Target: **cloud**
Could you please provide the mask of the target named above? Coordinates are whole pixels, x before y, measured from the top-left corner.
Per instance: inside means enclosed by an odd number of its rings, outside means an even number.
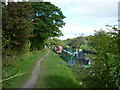
[[[45,0],[48,1],[58,3],[70,3],[68,2],[72,3],[70,2],[74,3],[85,2],[118,2],[120,0]]]
[[[82,34],[87,35],[93,35],[94,33],[94,31],[95,27],[84,27],[76,25],[72,23],[73,24],[66,24],[66,26],[63,26],[65,27],[61,29],[63,34],[65,35],[65,38],[69,38],[78,36]]]
[[[103,17],[107,16],[106,17],[110,16],[114,16],[116,15],[117,17],[117,13],[114,12],[117,12],[118,5],[116,4],[118,4],[118,0],[74,0],[76,1],[72,0],[50,0],[53,4],[57,5],[62,9],[65,14],[67,13],[68,14],[74,13],[75,15],[86,16],[88,17],[89,14],[89,17],[96,17],[100,16]]]
[[[63,13],[67,15],[67,14],[71,16],[72,14],[72,13],[76,16],[87,17],[91,18],[90,17],[98,18],[99,17],[111,17],[119,15],[117,13],[118,5],[117,7],[117,2],[112,3],[114,2],[101,2],[97,3],[99,2],[92,2],[94,3],[90,2],[83,3],[80,2],[78,3],[63,3],[62,7],[61,8],[63,12]]]
[[[118,1],[120,0],[48,0],[50,1],[54,4],[61,8],[61,9],[63,13],[67,18],[65,19],[66,25],[65,27],[61,29],[64,35],[64,37],[62,38],[73,37],[76,35],[74,34],[79,34],[84,33],[85,35],[89,35],[94,33],[94,29],[95,30],[105,29],[105,25],[107,24],[111,24],[112,25],[117,24],[118,14]]]
[[[72,38],[83,35],[85,36],[94,35],[95,31],[94,30],[98,31],[102,29],[103,30],[108,31],[106,27],[106,26],[99,27],[95,26],[97,27],[93,26],[87,26],[89,27],[80,26],[76,25],[72,23],[73,24],[66,24],[66,26],[63,26],[65,27],[61,29],[61,30],[64,35],[65,36],[61,36],[60,39],[64,40],[68,38]]]

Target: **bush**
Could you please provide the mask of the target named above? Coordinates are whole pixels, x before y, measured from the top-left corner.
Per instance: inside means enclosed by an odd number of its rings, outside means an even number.
[[[98,53],[93,61],[93,66],[90,70],[90,72],[86,73],[83,74],[85,75],[81,75],[82,82],[84,87],[95,88],[119,88],[120,90],[120,66],[119,68],[120,64],[118,50],[118,41],[117,43],[118,39],[118,32],[116,28],[114,28],[112,32],[106,32],[102,30],[100,31],[96,31],[96,32],[92,38],[90,39],[93,41],[93,45],[97,53]],[[87,71],[86,69],[85,73]]]

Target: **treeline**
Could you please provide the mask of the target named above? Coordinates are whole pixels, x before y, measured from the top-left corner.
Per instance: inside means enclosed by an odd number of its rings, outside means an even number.
[[[93,52],[94,54],[95,50],[92,46],[92,42],[90,38],[92,37],[92,35],[88,36],[84,36],[82,35],[75,38],[71,38],[70,40],[70,38],[66,40],[64,40],[64,43],[68,46],[66,47],[73,50],[78,49],[76,50],[82,49],[86,52]]]
[[[8,60],[10,57],[14,57],[14,58],[18,55],[25,54],[26,52],[40,50],[44,49],[45,41],[47,39],[50,37],[57,37],[63,34],[59,28],[64,26],[65,24],[65,22],[63,20],[65,17],[62,12],[61,9],[54,5],[49,2],[8,2],[7,4],[3,3],[2,4],[2,27],[3,39],[2,43],[3,55],[3,65],[4,63],[4,59],[8,57]]]
[[[64,41],[57,38],[48,38],[45,42],[46,45],[51,47],[55,47],[59,46],[66,47],[66,43]]]

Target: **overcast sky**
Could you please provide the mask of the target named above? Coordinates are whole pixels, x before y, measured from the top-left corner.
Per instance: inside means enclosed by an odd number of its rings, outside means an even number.
[[[64,34],[64,37],[61,37],[61,39],[71,38],[77,36],[81,34],[88,35],[92,35],[94,34],[94,30],[96,30],[105,29],[105,25],[109,24],[110,25],[117,25],[118,21],[118,1],[120,0],[46,0],[49,1],[54,4],[60,8],[61,8],[61,9],[63,13],[66,17],[67,18],[63,20],[66,22],[66,25],[61,29],[63,34]]]
[[[110,25],[117,25],[118,23],[118,1],[120,1],[120,0],[42,0],[45,1],[49,1],[53,4],[59,7],[63,13],[66,17],[64,20],[66,24],[61,30],[64,35],[63,37],[60,37],[60,39],[65,39],[74,37],[78,36],[82,34],[86,35],[84,36],[92,35],[94,34],[94,30],[106,29],[105,25],[109,24]],[[22,0],[18,0],[20,1]]]

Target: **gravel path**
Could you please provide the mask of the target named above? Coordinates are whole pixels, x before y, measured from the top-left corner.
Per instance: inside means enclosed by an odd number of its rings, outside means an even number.
[[[27,81],[25,82],[22,88],[35,88],[35,86],[38,76],[40,72],[40,62],[46,58],[48,56],[49,52],[50,51],[48,51],[45,56],[44,56],[37,62],[36,66],[33,71],[32,74],[31,78]]]

